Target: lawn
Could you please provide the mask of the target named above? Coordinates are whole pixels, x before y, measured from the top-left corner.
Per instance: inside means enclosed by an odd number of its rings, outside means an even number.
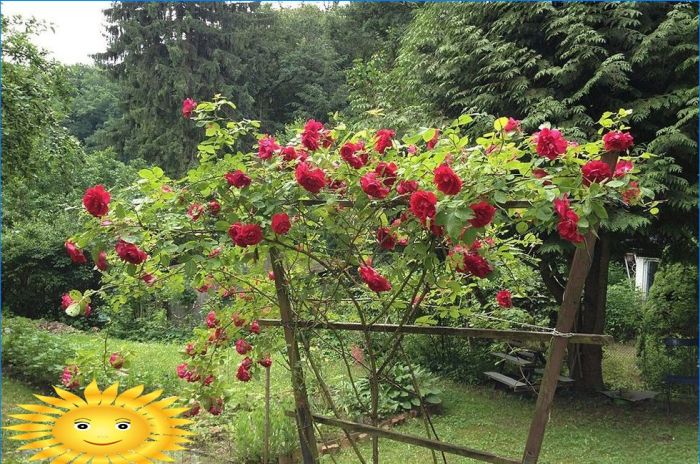
[[[543,446],[541,463],[612,464],[664,463],[675,464],[698,462],[696,406],[676,404],[672,415],[667,415],[661,402],[631,406],[615,406],[602,397],[579,397],[572,394],[563,394],[557,398]],[[442,440],[511,457],[520,457],[534,406],[534,398],[521,397],[484,387],[470,387],[440,379],[444,406],[442,414],[434,417],[434,424]],[[260,378],[245,384],[234,381],[233,376],[227,386],[232,398],[224,415],[217,418],[206,413],[198,415],[198,422],[193,429],[197,434],[196,448],[212,457],[199,456],[192,461],[184,454],[179,462],[203,463],[240,462],[255,455],[254,447],[236,449],[235,441],[248,444],[260,439],[258,420],[262,403],[262,384]],[[160,384],[172,393],[186,396],[185,384],[176,378],[174,369],[181,359],[179,345],[108,340],[108,350],[127,350],[133,353],[132,373],[150,385]],[[282,411],[291,407],[288,374],[282,359],[278,357],[273,368],[272,392],[275,398],[275,449],[285,449],[294,443],[295,437]],[[19,412],[16,403],[33,401],[31,392],[37,389],[8,376],[19,372],[4,372],[2,398],[3,425],[10,423],[6,414]],[[388,464],[428,463],[433,461],[429,451],[400,443],[381,441],[381,462]],[[104,340],[93,334],[57,334],[61,341],[82,348],[101,346]],[[27,462],[25,455],[17,456],[14,451],[18,445],[7,441],[3,432],[3,463],[16,464]],[[333,457],[325,456],[322,463],[350,464],[358,461],[351,451],[345,450]],[[423,423],[418,419],[412,419],[397,429],[402,432],[424,435]],[[447,463],[477,462],[448,455]],[[362,442],[361,447],[365,457],[370,457],[369,442]],[[325,371],[329,378],[335,377],[332,363],[327,363]]]

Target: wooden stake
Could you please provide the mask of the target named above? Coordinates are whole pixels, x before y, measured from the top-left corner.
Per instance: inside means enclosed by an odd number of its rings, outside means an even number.
[[[303,368],[300,361],[299,349],[296,338],[294,326],[294,318],[287,290],[286,277],[280,251],[275,247],[270,247],[271,264],[275,278],[275,284],[280,311],[280,315],[283,326],[289,364],[291,372],[291,380],[294,393],[296,422],[300,440],[302,458],[304,464],[316,464],[318,460],[318,451],[314,432],[312,415],[310,410],[306,388],[304,380]]]
[[[263,463],[265,464],[269,464],[270,458],[270,448],[269,444],[270,432],[270,365],[265,368],[265,411],[264,434]]]
[[[567,338],[556,337],[551,341],[551,349],[540,386],[534,415],[530,426],[522,463],[527,464],[536,464],[538,460],[550,411],[567,348],[568,342]],[[584,244],[576,249],[571,265],[568,279],[557,319],[556,330],[562,333],[567,333],[572,330],[580,304],[585,281],[591,266],[596,239],[596,230],[592,229],[584,236]],[[617,153],[606,153],[602,158],[611,168],[613,173],[617,160]]]

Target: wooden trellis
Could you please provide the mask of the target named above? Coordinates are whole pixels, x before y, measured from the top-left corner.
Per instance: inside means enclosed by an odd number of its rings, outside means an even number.
[[[351,431],[361,431],[373,436],[411,444],[433,450],[467,457],[485,462],[501,464],[534,464],[538,462],[546,427],[568,344],[584,344],[603,345],[612,342],[612,337],[596,334],[571,334],[580,303],[586,278],[590,269],[597,236],[594,228],[585,235],[583,245],[576,248],[554,331],[550,333],[516,330],[507,330],[422,326],[402,324],[364,324],[341,322],[304,321],[296,318],[290,303],[282,258],[278,250],[272,246],[270,253],[280,311],[280,320],[260,320],[261,325],[283,327],[295,401],[295,416],[300,439],[301,453],[304,464],[314,464],[318,462],[318,452],[314,429],[314,423],[338,427],[347,433]],[[404,434],[360,423],[313,414],[310,409],[297,338],[298,331],[312,328],[386,333],[445,335],[511,341],[532,341],[549,342],[549,352],[542,380],[539,387],[535,410],[531,423],[522,459],[503,457],[487,451],[482,451],[414,435]],[[617,160],[617,153],[606,153],[602,159],[614,170]],[[523,207],[517,202],[505,206],[512,208]]]

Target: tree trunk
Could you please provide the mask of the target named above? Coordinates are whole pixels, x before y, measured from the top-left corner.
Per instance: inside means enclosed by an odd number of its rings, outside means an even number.
[[[579,316],[576,331],[581,333],[602,334],[605,324],[608,278],[608,271],[610,255],[610,238],[607,232],[600,231],[600,239],[596,244],[591,268],[586,280],[582,306]],[[602,368],[602,347],[597,345],[573,345],[570,351],[569,364],[572,376],[576,381],[577,388],[589,391],[601,391],[604,387]]]

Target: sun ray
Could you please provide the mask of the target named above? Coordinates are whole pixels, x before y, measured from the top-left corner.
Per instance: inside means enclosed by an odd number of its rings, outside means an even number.
[[[23,422],[2,428],[21,433],[7,438],[15,440],[31,440],[19,449],[37,451],[28,461],[51,460],[51,464],[150,464],[156,462],[175,462],[167,453],[184,449],[192,432],[179,428],[191,424],[192,420],[178,417],[188,408],[170,407],[178,401],[177,397],[160,398],[164,391],[158,390],[143,395],[143,385],[131,388],[119,395],[117,382],[101,392],[95,380],[84,389],[83,398],[73,393],[55,387],[57,397],[35,395],[37,399],[53,407],[42,405],[20,405],[31,414],[13,414],[9,417]]]

